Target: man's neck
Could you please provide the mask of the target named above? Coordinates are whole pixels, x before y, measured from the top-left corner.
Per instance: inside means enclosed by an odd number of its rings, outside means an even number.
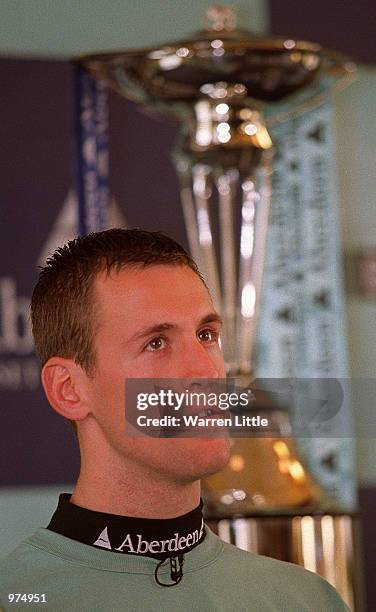
[[[135,474],[134,470],[124,469],[121,474],[115,469],[108,475],[96,471],[95,475],[82,466],[79,477],[71,497],[71,502],[81,507],[111,514],[143,518],[173,518],[188,513],[200,503],[200,480],[184,484],[156,478],[154,474],[141,473]]]

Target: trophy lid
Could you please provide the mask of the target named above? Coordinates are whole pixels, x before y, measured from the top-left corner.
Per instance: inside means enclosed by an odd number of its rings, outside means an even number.
[[[248,30],[236,28],[236,16],[233,8],[228,6],[210,6],[207,12],[208,28],[186,39],[144,49],[124,50],[78,57],[77,62],[96,76],[106,79],[115,90],[137,102],[164,102],[192,101],[201,96],[205,85],[223,82],[224,86],[240,84],[243,88],[242,95],[263,102],[277,102],[312,83],[321,72],[343,74],[350,70],[343,57],[323,49],[319,44],[287,38],[256,34]]]

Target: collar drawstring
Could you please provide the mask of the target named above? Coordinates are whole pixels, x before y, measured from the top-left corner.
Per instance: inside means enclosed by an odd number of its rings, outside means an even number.
[[[182,579],[183,575],[184,555],[182,553],[176,556],[168,557],[160,561],[156,567],[154,574],[155,580],[158,585],[165,587],[171,587],[176,585],[180,583]],[[159,570],[168,559],[170,562],[170,575],[173,582],[167,583],[161,582],[158,575]]]

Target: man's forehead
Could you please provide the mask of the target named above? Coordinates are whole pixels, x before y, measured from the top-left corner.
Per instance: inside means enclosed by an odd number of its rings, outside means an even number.
[[[124,268],[119,271],[102,272],[97,275],[94,284],[95,295],[100,305],[117,299],[126,300],[130,302],[144,299],[150,302],[166,298],[168,301],[175,302],[180,298],[196,298],[206,301],[211,305],[211,300],[208,290],[197,274],[190,267],[183,265],[154,265],[146,267],[136,266]]]
[[[199,326],[206,317],[214,321],[217,315],[206,287],[199,277],[189,268],[185,266],[164,266],[153,266],[145,269],[126,269],[109,276],[104,274],[97,278],[95,289],[96,314],[97,324],[101,334],[105,333],[113,336],[115,331],[120,338],[128,340],[140,332],[166,324],[172,329],[184,328],[188,326]]]

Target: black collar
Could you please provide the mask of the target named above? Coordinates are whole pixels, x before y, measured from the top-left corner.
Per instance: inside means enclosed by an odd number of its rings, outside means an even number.
[[[150,519],[130,517],[99,512],[80,507],[70,502],[71,493],[62,493],[59,497],[59,502],[56,510],[47,528],[71,539],[115,553],[124,554],[141,555],[161,560],[187,553],[203,541],[205,537],[202,512],[202,502],[193,510],[181,516],[170,519]]]

